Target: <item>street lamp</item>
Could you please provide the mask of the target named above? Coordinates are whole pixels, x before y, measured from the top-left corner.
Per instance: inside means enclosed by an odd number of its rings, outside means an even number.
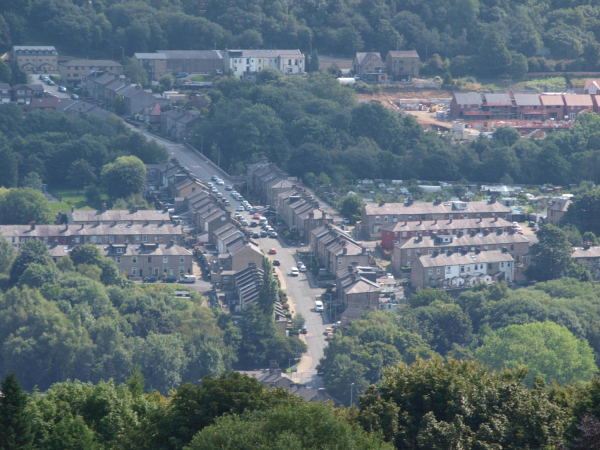
[[[289,358],[288,363],[289,366],[288,369],[291,369],[291,360],[299,361],[301,359],[299,358],[295,357],[297,358]]]
[[[353,403],[353,387],[355,383],[351,383],[351,406]]]

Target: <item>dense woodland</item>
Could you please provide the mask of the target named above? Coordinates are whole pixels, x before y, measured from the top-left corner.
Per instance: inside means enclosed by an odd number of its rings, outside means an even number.
[[[56,45],[61,54],[83,57],[113,57],[162,49],[299,48],[308,54],[311,48],[323,53],[351,56],[357,51],[377,51],[385,54],[390,50],[415,48],[432,73],[443,73],[449,69],[455,77],[467,74],[494,77],[501,75],[518,77],[529,71],[597,70],[600,66],[600,3],[596,0],[583,2],[572,0],[529,0],[525,2],[490,0],[442,0],[434,2],[422,0],[305,0],[290,2],[279,0],[39,0],[5,0],[0,6],[0,48],[7,49],[12,45],[39,43]]]
[[[281,78],[271,71],[263,71],[257,84],[230,78],[223,78],[201,107],[204,117],[196,132],[196,147],[203,146],[207,154],[220,159],[224,168],[239,173],[245,173],[244,165],[264,155],[294,175],[306,178],[307,174],[318,176],[322,173],[338,187],[362,178],[381,179],[464,180],[486,182],[512,182],[531,184],[552,183],[556,184],[579,183],[585,180],[600,182],[600,116],[593,114],[579,115],[575,126],[567,131],[552,133],[544,140],[521,139],[517,131],[510,128],[498,128],[491,139],[482,138],[469,144],[456,144],[432,132],[424,132],[411,116],[404,117],[378,103],[357,104],[352,89],[338,84],[334,78],[326,74],[312,75],[308,78]]]

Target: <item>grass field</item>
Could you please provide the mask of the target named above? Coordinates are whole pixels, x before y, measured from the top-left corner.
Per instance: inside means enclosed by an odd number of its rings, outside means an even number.
[[[208,82],[212,80],[212,77],[202,76],[203,75],[198,75],[193,77],[192,76],[192,81],[197,82]]]
[[[69,208],[82,209],[95,209],[86,203],[83,189],[78,190],[73,188],[65,187],[57,187],[55,188],[50,188],[49,192],[55,197],[63,200],[57,203],[51,203],[52,207],[55,211],[66,211],[71,209]],[[104,195],[102,199],[107,199],[108,197]]]

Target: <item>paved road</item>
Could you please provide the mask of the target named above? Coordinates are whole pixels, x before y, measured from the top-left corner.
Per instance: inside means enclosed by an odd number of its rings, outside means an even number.
[[[194,175],[202,181],[206,182],[211,181],[212,175],[217,175],[227,184],[231,184],[225,173],[209,159],[181,143],[175,143],[152,134],[128,124],[131,129],[144,135],[147,139],[152,140],[163,146],[168,150],[172,157],[176,157],[181,164],[191,170]]]
[[[49,92],[53,95],[59,98],[70,98],[70,93],[62,93],[58,91],[58,85],[51,86],[47,85],[44,81],[39,79],[39,75],[35,74],[28,74],[29,82],[33,84],[41,84],[44,86],[44,90]]]
[[[315,389],[323,386],[322,378],[318,377],[316,368],[324,354],[324,348],[326,344],[324,332],[328,325],[324,315],[314,311],[315,302],[325,290],[316,287],[316,283],[312,274],[307,272],[301,274],[297,277],[290,276],[291,268],[298,265],[295,248],[288,246],[278,239],[268,238],[255,239],[271,260],[279,260],[281,264],[278,268],[281,274],[285,279],[287,295],[292,298],[295,304],[296,313],[300,313],[305,317],[308,333],[304,336],[308,349],[307,355],[311,358],[309,369],[298,373],[299,381]],[[230,198],[232,204],[231,208],[235,209],[240,203]],[[251,215],[245,212],[239,212],[250,221]],[[274,255],[267,254],[273,247],[278,253]],[[254,230],[260,230],[257,226]]]
[[[305,317],[308,332],[305,338],[308,349],[307,354],[310,358],[310,366],[308,370],[297,374],[300,381],[315,389],[323,386],[323,381],[317,374],[316,368],[324,354],[324,348],[326,344],[324,332],[328,325],[324,316],[314,311],[315,301],[324,290],[317,288],[312,274],[301,273],[299,277],[293,277],[289,276],[292,267],[297,266],[295,255],[295,248],[290,248],[277,239],[267,238],[262,238],[256,240],[267,255],[271,247],[276,249],[277,255],[268,255],[272,259],[278,259],[281,263],[280,269],[282,276],[286,276],[287,293],[295,302],[297,313],[301,313]],[[148,138],[162,145],[185,166],[191,170],[200,180],[208,182],[214,174],[220,176],[227,186],[231,182],[218,167],[207,158],[179,143],[175,143],[130,126],[135,131],[142,133]],[[230,197],[230,192],[225,190],[225,186],[218,186],[218,188],[231,203],[229,211],[236,211],[242,203]],[[250,214],[240,211],[250,222]]]

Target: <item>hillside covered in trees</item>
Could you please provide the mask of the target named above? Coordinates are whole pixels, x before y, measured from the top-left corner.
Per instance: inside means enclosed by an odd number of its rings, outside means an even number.
[[[56,45],[62,54],[84,57],[120,58],[122,46],[126,55],[160,49],[265,48],[299,48],[306,52],[312,47],[320,52],[352,56],[355,51],[376,51],[384,53],[398,49],[417,49],[423,61],[431,59],[431,72],[449,70],[456,76],[468,74],[495,77],[500,75],[519,76],[526,71],[571,70],[597,70],[600,66],[600,3],[596,0],[585,2],[570,0],[530,0],[525,2],[486,0],[442,0],[435,2],[423,0],[306,0],[291,2],[279,0],[66,0],[7,0],[0,3],[0,48],[7,50],[11,45],[39,43]]]

